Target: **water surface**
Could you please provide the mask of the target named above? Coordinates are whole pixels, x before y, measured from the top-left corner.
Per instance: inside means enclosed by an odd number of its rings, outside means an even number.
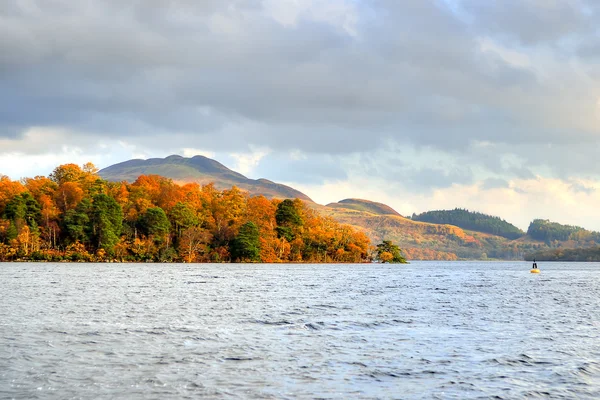
[[[529,274],[529,263],[415,262],[409,265],[266,265],[188,264],[0,264],[0,398],[34,399],[95,398],[161,399],[166,398],[349,398],[452,399],[499,398],[600,398],[600,263],[540,263],[541,275]]]

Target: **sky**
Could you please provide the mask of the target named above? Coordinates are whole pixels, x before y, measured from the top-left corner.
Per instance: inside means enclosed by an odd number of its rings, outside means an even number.
[[[264,178],[294,186],[322,205],[346,198],[361,198],[386,203],[404,215],[438,209],[462,208],[496,215],[526,230],[531,220],[541,218],[600,231],[600,17],[600,2],[594,0],[297,0],[17,0],[0,2],[0,172],[13,179],[48,174],[59,164],[92,162],[101,168],[133,158],[206,155],[251,178]]]

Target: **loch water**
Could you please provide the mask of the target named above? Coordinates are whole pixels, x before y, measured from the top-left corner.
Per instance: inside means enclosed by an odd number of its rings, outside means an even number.
[[[0,399],[194,399],[198,398],[283,399],[441,399],[600,398],[600,263],[540,263],[541,274],[529,274],[529,262],[414,262],[408,265],[361,264],[357,265],[155,264],[83,264],[15,263],[0,264]]]

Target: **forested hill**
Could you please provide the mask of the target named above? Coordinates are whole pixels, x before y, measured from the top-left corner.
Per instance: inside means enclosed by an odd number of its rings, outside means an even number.
[[[600,243],[600,233],[598,232],[590,231],[578,226],[565,225],[541,219],[536,219],[530,223],[527,234],[531,237],[536,240],[542,241],[548,244],[557,241],[563,242],[568,241],[573,241],[579,243],[583,243],[588,242],[589,244],[596,243]]]
[[[312,202],[307,195],[291,187],[264,179],[250,179],[239,173],[232,170],[215,160],[199,155],[189,158],[175,155],[164,158],[154,158],[146,160],[136,159],[127,161],[110,166],[99,171],[99,175],[104,179],[114,182],[124,181],[132,183],[141,175],[158,175],[172,179],[177,183],[188,183],[193,182],[201,184],[213,183],[218,190],[225,190],[235,186],[253,195],[262,195],[270,199],[275,198],[283,199],[288,198],[298,198],[302,200]]]
[[[461,228],[495,235],[510,239],[517,239],[525,235],[525,232],[513,225],[497,217],[484,214],[478,212],[474,212],[457,208],[453,210],[444,210],[430,211],[417,215],[413,213],[412,220],[440,224],[447,224],[457,226]]]

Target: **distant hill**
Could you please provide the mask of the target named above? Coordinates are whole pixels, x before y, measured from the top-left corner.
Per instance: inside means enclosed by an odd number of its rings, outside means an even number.
[[[360,199],[345,199],[335,203],[327,204],[327,207],[336,208],[352,209],[358,211],[362,211],[380,215],[389,215],[402,216],[390,207],[384,204],[376,202]]]
[[[587,230],[581,227],[561,224],[547,220],[537,219],[530,223],[527,234],[531,237],[549,244],[555,241],[565,242],[569,241],[578,242],[579,244],[590,243],[600,243],[600,233]]]
[[[523,259],[524,255],[547,247],[544,243],[536,241],[524,236],[515,241],[500,236],[464,229],[448,224],[437,224],[415,221],[401,216],[357,210],[351,207],[343,208],[341,202],[332,207],[328,206],[318,206],[318,211],[333,218],[339,222],[350,225],[365,232],[373,242],[377,243],[384,239],[390,240],[399,245],[408,259],[441,260],[470,259]]]
[[[457,208],[453,210],[442,210],[430,211],[417,215],[413,213],[412,220],[440,224],[450,224],[465,229],[500,236],[509,239],[517,239],[525,235],[525,232],[513,225],[498,217],[488,215],[463,209]]]
[[[241,174],[231,170],[222,164],[212,159],[198,155],[190,158],[186,158],[178,155],[173,155],[165,158],[154,158],[145,160],[137,159],[127,161],[110,166],[99,171],[99,175],[104,179],[111,181],[122,181],[133,182],[141,175],[158,175],[170,178],[179,183],[196,182],[200,184],[214,183],[216,188],[221,190],[230,188],[235,185],[239,188],[248,192],[253,195],[263,195],[268,198],[297,198],[309,202],[313,202],[307,195],[293,188],[264,179],[250,179]]]

